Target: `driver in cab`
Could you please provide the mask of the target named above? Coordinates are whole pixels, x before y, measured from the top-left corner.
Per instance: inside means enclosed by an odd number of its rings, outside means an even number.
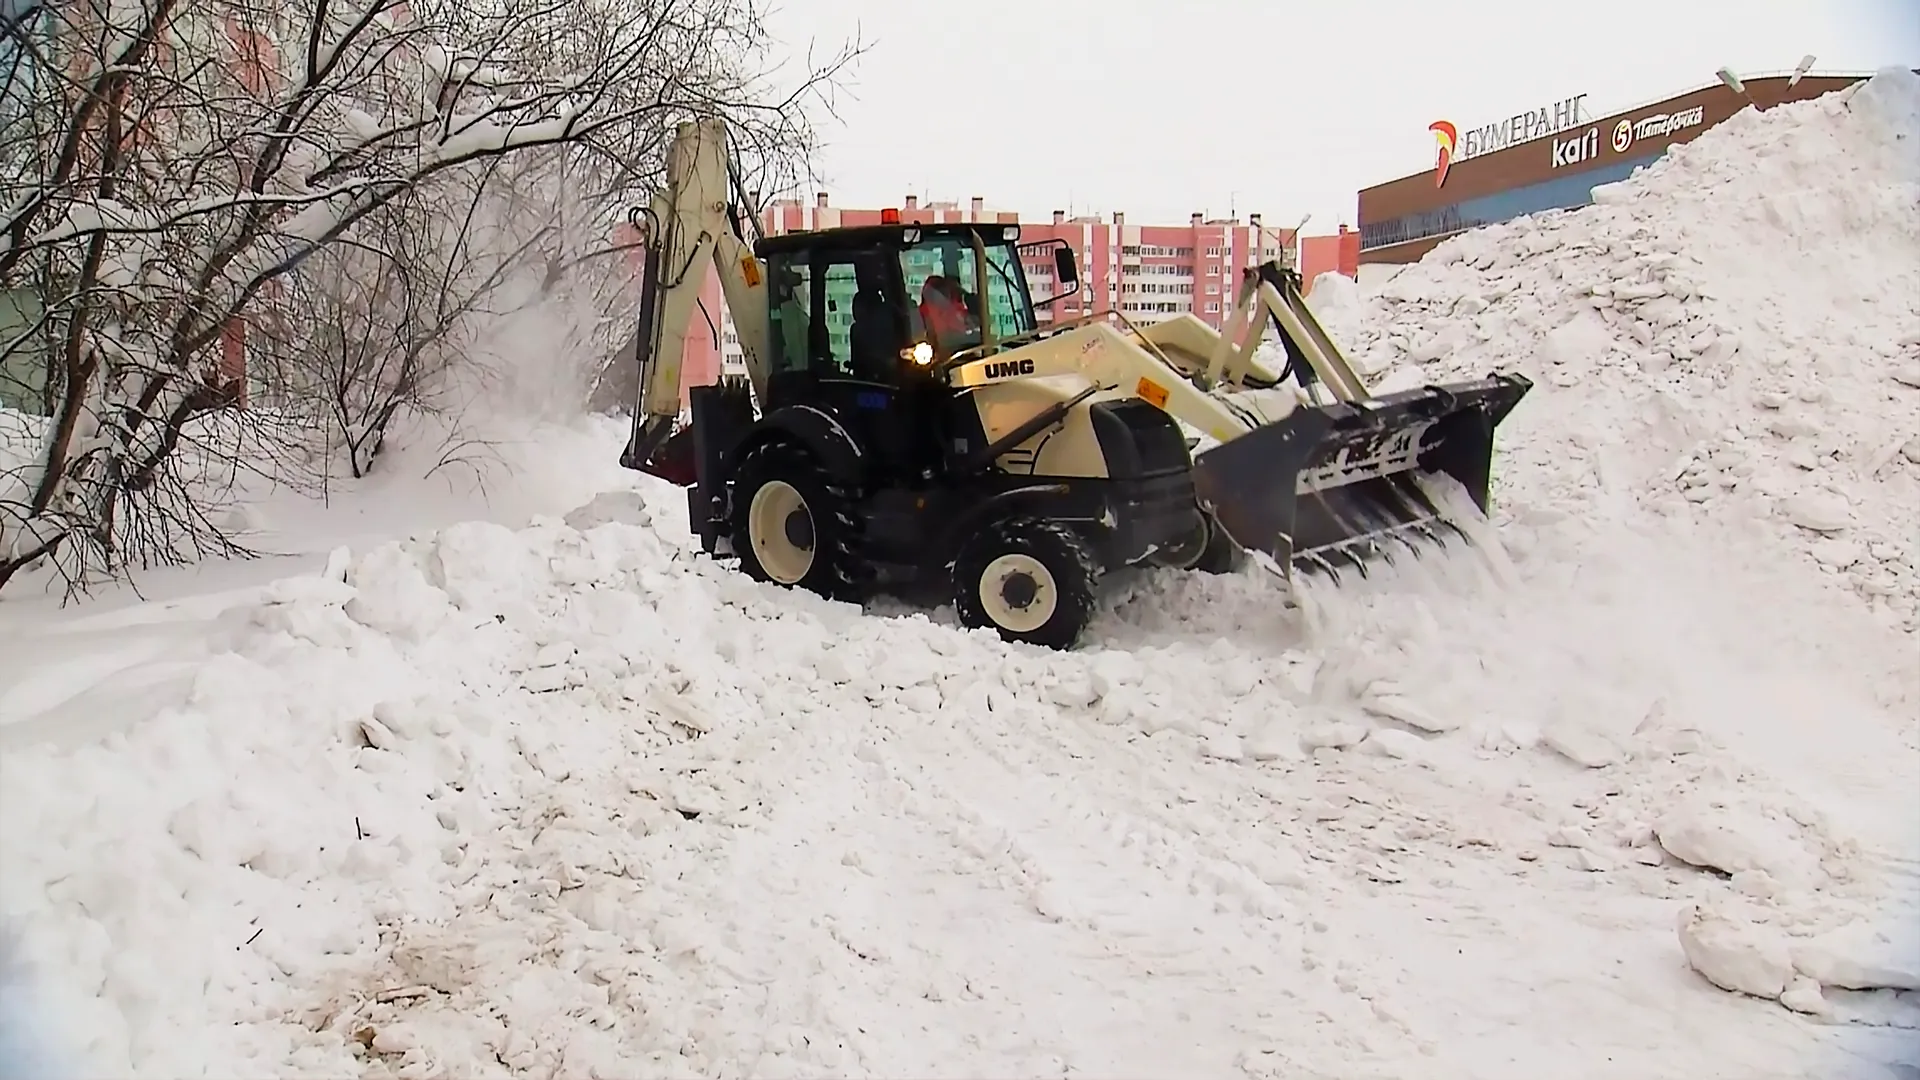
[[[950,356],[979,333],[979,323],[958,282],[948,276],[936,274],[926,278],[920,293],[919,312],[936,357],[943,359]]]

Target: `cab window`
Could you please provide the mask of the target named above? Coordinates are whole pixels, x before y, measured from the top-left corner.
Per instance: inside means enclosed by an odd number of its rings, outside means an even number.
[[[812,274],[804,256],[774,255],[767,259],[771,370],[777,372],[806,371],[810,365],[810,343],[812,296]]]
[[[986,247],[988,263],[989,314],[997,338],[1004,339],[1034,330],[1034,319],[1028,291],[1014,246],[1010,244],[999,244]]]
[[[822,265],[825,306],[823,314],[827,341],[826,363],[820,366],[822,374],[847,375],[851,373],[851,336],[855,295],[860,288],[852,262],[836,260]]]
[[[976,260],[971,245],[958,235],[939,235],[904,248],[899,256],[908,305],[915,310],[915,334],[933,343],[940,354],[947,355],[982,343],[978,323],[979,299],[974,293]],[[940,308],[950,303],[959,303],[962,317],[952,320],[936,318]]]
[[[976,255],[970,238],[961,233],[931,236],[902,250],[901,266],[908,302],[916,309],[916,333],[935,343],[946,354],[978,346],[982,339],[978,321],[984,309],[996,336],[1003,339],[1032,331],[1035,325],[1030,299],[1014,245],[1005,243],[987,244],[986,304],[977,296]],[[924,321],[939,298],[928,293],[928,281],[942,278],[964,309],[964,319],[928,327]],[[935,293],[939,293],[941,282],[936,281]]]

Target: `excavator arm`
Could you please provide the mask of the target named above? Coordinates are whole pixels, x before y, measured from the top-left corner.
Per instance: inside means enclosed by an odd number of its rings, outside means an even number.
[[[643,283],[635,345],[639,384],[632,435],[620,462],[625,467],[644,470],[672,434],[682,410],[682,389],[688,336],[710,264],[717,273],[755,394],[765,401],[768,372],[768,304],[764,269],[739,231],[730,196],[731,173],[725,122],[716,116],[679,124],[666,155],[666,188],[634,215],[643,219]]]

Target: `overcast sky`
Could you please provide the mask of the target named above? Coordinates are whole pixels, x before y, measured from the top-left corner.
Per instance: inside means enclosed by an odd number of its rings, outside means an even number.
[[[1790,69],[1808,52],[1817,55],[1816,71],[1920,66],[1920,0],[1609,0],[1604,5],[1511,0],[1447,4],[1423,0],[958,0],[778,0],[774,31],[797,47],[860,37],[872,44],[838,94],[819,171],[836,204],[894,206],[907,191],[938,200],[983,196],[989,205],[1040,218],[1054,208],[1105,214],[1122,209],[1137,223],[1183,221],[1189,213],[1262,212],[1269,224],[1288,224],[1311,212],[1310,234],[1353,223],[1356,190],[1432,165],[1431,120],[1452,119],[1462,130],[1583,93],[1595,117],[1702,85],[1724,64],[1743,74]]]

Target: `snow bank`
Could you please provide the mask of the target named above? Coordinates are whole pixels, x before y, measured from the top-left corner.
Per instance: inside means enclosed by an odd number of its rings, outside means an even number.
[[[1920,116],[1920,76],[1892,68],[1853,90],[1733,118],[1625,181],[1597,189],[1592,208],[1542,214],[1455,237],[1375,291],[1333,288],[1315,296],[1322,316],[1364,370],[1385,387],[1518,368],[1538,385],[1500,432],[1496,500],[1503,541],[1530,576],[1557,561],[1587,576],[1632,565],[1616,549],[1637,544],[1652,561],[1709,551],[1695,580],[1645,567],[1697,609],[1703,579],[1728,573],[1751,583],[1753,620],[1793,625],[1707,629],[1720,649],[1754,650],[1753,664],[1693,703],[1761,700],[1787,654],[1812,655],[1891,712],[1881,721],[1830,729],[1827,740],[1787,737],[1747,712],[1715,734],[1749,760],[1763,758],[1802,788],[1826,771],[1830,792],[1866,783],[1891,824],[1878,839],[1909,857],[1916,845],[1914,733],[1907,718],[1920,703],[1913,674],[1920,622]],[[1818,943],[1838,925],[1884,922],[1890,904],[1903,911],[1917,886],[1906,862],[1865,852],[1810,809],[1718,784],[1687,799],[1651,803],[1633,831],[1653,854],[1725,875],[1725,886],[1683,912],[1678,931],[1686,960],[1716,986],[1780,1000],[1794,1010],[1869,1022],[1882,1006],[1835,1006],[1821,995],[1864,987],[1909,991],[1915,943],[1880,932],[1852,939],[1845,957]],[[1699,752],[1698,730],[1683,725],[1665,749],[1587,722],[1562,737],[1529,731],[1584,766],[1611,767],[1652,751]],[[1830,744],[1875,732],[1892,781],[1839,761]],[[1814,716],[1849,711],[1827,691],[1776,682]],[[1893,634],[1876,637],[1819,594],[1839,590]],[[1660,610],[1648,596],[1647,625],[1697,613]],[[1920,1013],[1910,1001],[1893,1022],[1912,1026]],[[1659,623],[1670,648],[1679,638],[1672,623]]]
[[[1920,76],[1894,68],[1850,91],[1734,117],[1625,181],[1597,189],[1593,207],[1537,215],[1454,237],[1371,296],[1328,290],[1325,318],[1359,364],[1387,386],[1516,368],[1537,380],[1537,389],[1501,431],[1500,499],[1566,514],[1618,516],[1648,512],[1693,527],[1710,526],[1741,550],[1761,535],[1771,541],[1754,558],[1795,558],[1816,565],[1834,585],[1854,591],[1887,623],[1912,632],[1920,621],[1920,237]]]
[[[1784,921],[1815,897],[1873,898],[1845,839],[1787,791],[1714,753],[1710,694],[1727,676],[1710,652],[1661,669],[1674,638],[1618,641],[1612,630],[1641,597],[1500,589],[1471,559],[1437,561],[1427,589],[1382,578],[1334,595],[1307,594],[1317,622],[1305,627],[1260,579],[1147,574],[1101,615],[1098,646],[1068,656],[1013,646],[918,613],[889,617],[758,584],[688,551],[672,490],[614,493],[520,532],[479,522],[332,558],[324,574],[284,580],[204,631],[209,657],[150,693],[180,702],[146,723],[70,752],[17,746],[0,758],[0,907],[22,919],[28,957],[52,986],[48,1004],[97,1075],[326,1077],[442,1069],[450,1075],[916,1074],[938,1059],[977,1075],[1029,1073],[1045,1065],[1012,1018],[1051,1008],[1107,1017],[1172,992],[1151,970],[1089,967],[1092,957],[1206,956],[1185,1008],[1224,1027],[1159,1020],[1042,1041],[1104,1072],[1157,1044],[1154,1073],[1170,1075],[1241,1052],[1261,1029],[1279,1075],[1400,1075],[1426,1057],[1464,1069],[1497,1046],[1540,1064],[1561,1057],[1580,1001],[1547,1002],[1564,966],[1619,970],[1618,943],[1584,941],[1582,926],[1633,926],[1641,891],[1683,898],[1698,879],[1659,847],[1720,863],[1782,914],[1685,947],[1735,988],[1769,988],[1779,964],[1859,983],[1898,969],[1884,943],[1801,958],[1830,920]],[[1561,957],[1543,968],[1517,957],[1494,965],[1498,999],[1541,1022],[1537,1039],[1504,1025],[1448,1032],[1453,948],[1384,949],[1380,935],[1422,897],[1423,932],[1478,955],[1492,939]],[[1672,1016],[1705,1062],[1807,1051],[1625,986],[1653,1012],[1582,1044],[1625,1063],[1675,1051],[1643,1025]],[[1615,749],[1602,768],[1572,768],[1543,735],[1574,724]],[[1490,939],[1460,903],[1505,910]],[[1021,909],[984,915],[980,895],[1005,892]],[[1757,726],[1792,723],[1760,705],[1742,717]],[[991,985],[1004,1015],[968,1006]]]
[[[58,983],[55,1007],[100,1074],[341,1076],[377,1058],[398,1069],[436,1061],[453,1075],[548,1072],[565,1060],[570,1076],[723,1068],[759,1060],[833,1070],[832,1047],[771,1046],[756,1014],[703,1018],[682,995],[770,963],[704,928],[699,917],[731,877],[725,837],[766,820],[810,771],[853,760],[850,739],[881,716],[901,728],[978,726],[987,714],[1013,715],[1044,731],[1064,708],[1195,731],[1219,724],[1209,709],[1178,709],[1191,653],[1055,657],[912,617],[892,619],[753,583],[648,529],[645,501],[610,495],[580,509],[575,527],[547,520],[523,532],[477,523],[335,559],[325,575],[285,580],[223,620],[176,708],[69,756],[39,747],[0,760],[0,817],[7,822],[0,904],[23,917],[29,958]],[[1199,863],[1184,871],[1254,908],[1277,903],[1271,885]],[[1073,892],[1034,881],[1034,903],[1057,913]],[[1261,679],[1242,665],[1220,703],[1247,696]]]

